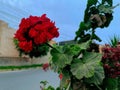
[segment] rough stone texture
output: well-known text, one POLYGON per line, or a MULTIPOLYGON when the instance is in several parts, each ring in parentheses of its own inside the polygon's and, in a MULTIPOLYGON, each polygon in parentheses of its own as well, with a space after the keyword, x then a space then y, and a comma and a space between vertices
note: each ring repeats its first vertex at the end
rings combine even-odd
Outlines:
POLYGON ((0 66, 17 66, 26 65, 30 65, 31 63, 27 58, 23 58, 15 57, 0 57, 0 66))
POLYGON ((13 37, 16 30, 12 29, 13 28, 8 27, 8 24, 0 20, 0 57, 18 57, 19 55, 18 51, 15 49, 15 46, 13 42, 13 37))
POLYGON ((49 59, 47 58, 50 56, 45 56, 41 58, 34 58, 32 59, 24 57, 0 57, 0 66, 19 66, 26 65, 39 64, 47 63, 49 59))

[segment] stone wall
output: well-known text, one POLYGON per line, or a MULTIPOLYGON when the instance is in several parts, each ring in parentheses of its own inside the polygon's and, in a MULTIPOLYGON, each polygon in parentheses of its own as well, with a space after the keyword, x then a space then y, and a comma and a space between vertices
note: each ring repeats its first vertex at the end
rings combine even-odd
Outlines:
POLYGON ((16 30, 13 29, 7 26, 9 25, 3 21, 0 20, 0 57, 18 57, 19 53, 18 52, 15 48, 15 46, 13 42, 13 37, 16 30))
POLYGON ((14 32, 15 34, 16 30, 7 26, 9 25, 5 22, 0 20, 0 66, 19 65, 38 64, 44 63, 48 62, 49 58, 50 55, 48 53, 48 55, 41 58, 35 58, 31 59, 28 57, 27 56, 19 57, 19 53, 15 47, 14 43, 13 42, 14 32))

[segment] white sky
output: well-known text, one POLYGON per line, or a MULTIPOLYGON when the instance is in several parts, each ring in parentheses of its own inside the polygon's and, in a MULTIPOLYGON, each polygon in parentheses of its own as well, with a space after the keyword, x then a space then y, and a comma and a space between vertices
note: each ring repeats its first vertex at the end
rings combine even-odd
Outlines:
MULTIPOLYGON (((57 42, 62 41, 74 39, 76 30, 78 29, 79 25, 79 24, 83 19, 84 12, 86 5, 87 0, 0 0, 0 19, 6 21, 9 25, 11 27, 16 29, 17 30, 20 20, 24 17, 28 17, 30 15, 35 15, 40 16, 45 13, 47 14, 47 15, 51 20, 56 22, 56 26, 59 28, 60 36, 56 39, 55 39, 57 42)), ((118 7, 114 9, 114 18, 112 22, 109 27, 110 28, 100 29, 96 30, 96 34, 102 39, 102 43, 107 43, 110 37, 111 37, 115 34, 120 36, 120 26, 119 28, 120 22, 120 6, 118 6, 118 7)), ((120 1, 118 0, 113 0, 115 5, 119 3, 120 3, 120 1)))

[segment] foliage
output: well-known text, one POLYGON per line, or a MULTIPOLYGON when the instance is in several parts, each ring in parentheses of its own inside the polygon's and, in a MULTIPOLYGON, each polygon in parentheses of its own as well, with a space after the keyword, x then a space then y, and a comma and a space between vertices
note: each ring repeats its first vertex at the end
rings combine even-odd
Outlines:
POLYGON ((108 89, 106 90, 119 90, 118 87, 118 78, 105 78, 104 82, 104 86, 108 89))
POLYGON ((118 44, 120 44, 120 38, 118 36, 114 35, 114 37, 110 39, 109 45, 112 47, 117 47, 118 44))
POLYGON ((40 84, 40 89, 43 90, 59 90, 61 89, 57 88, 56 89, 52 86, 51 85, 47 86, 48 82, 46 81, 41 81, 40 84))
POLYGON ((62 89, 65 88, 65 90, 68 88, 72 88, 75 89, 71 86, 73 86, 76 80, 78 80, 80 82, 84 82, 85 85, 86 83, 90 85, 91 84, 98 86, 99 86, 104 78, 104 73, 103 68, 100 63, 101 61, 101 55, 100 53, 92 52, 88 52, 87 49, 91 43, 91 41, 88 41, 88 42, 80 44, 74 44, 62 46, 56 46, 57 50, 53 48, 51 51, 52 58, 51 62, 52 66, 53 69, 58 72, 58 73, 63 75, 63 79, 62 77, 61 82, 60 88, 62 89), (91 83, 90 79, 93 79, 91 83))
MULTIPOLYGON (((76 33, 76 35, 75 40, 79 43, 75 44, 70 44, 62 46, 55 46, 55 47, 51 49, 51 53, 52 57, 51 62, 52 69, 53 69, 59 73, 61 75, 62 73, 62 76, 60 86, 60 90, 107 90, 114 90, 118 88, 118 78, 117 78, 119 75, 119 65, 117 65, 117 67, 113 64, 119 63, 118 62, 117 58, 118 59, 120 55, 118 55, 119 49, 118 47, 114 48, 108 49, 110 53, 108 53, 106 53, 106 50, 102 51, 105 53, 101 54, 97 52, 94 52, 98 50, 94 50, 97 48, 92 48, 91 50, 92 45, 97 45, 92 42, 95 40, 101 41, 101 40, 95 33, 95 29, 100 28, 108 27, 113 18, 113 15, 112 15, 114 7, 111 5, 113 4, 112 0, 101 0, 101 2, 98 1, 100 0, 88 0, 87 4, 87 8, 86 8, 84 17, 84 21, 81 22, 78 30, 76 33), (112 67, 107 73, 105 66, 107 62, 107 64, 109 63, 112 67), (113 68, 114 69, 118 68, 116 69, 118 70, 114 70, 116 72, 113 72, 113 68), (105 62, 103 59, 103 58, 106 60, 105 62), (117 61, 117 62, 113 62, 111 61, 117 61), (108 56, 106 57, 107 54, 110 56, 108 56), (112 77, 116 76, 115 77, 115 78, 112 77), (109 58, 111 57, 112 59, 109 58), (102 58, 102 63, 101 61, 102 58), (112 55, 111 53, 112 51, 112 55)), ((117 41, 118 39, 114 37, 113 41, 111 38, 111 41, 112 45, 115 45, 119 43, 117 41)))
POLYGON ((75 40, 78 40, 79 43, 84 42, 85 42, 91 39, 92 40, 96 40, 101 41, 101 40, 95 33, 96 29, 95 31, 96 28, 101 28, 108 27, 110 23, 113 19, 113 14, 112 16, 113 10, 116 7, 111 6, 113 5, 113 1, 111 0, 88 0, 86 9, 84 13, 84 19, 80 24, 78 31, 77 30, 75 40))

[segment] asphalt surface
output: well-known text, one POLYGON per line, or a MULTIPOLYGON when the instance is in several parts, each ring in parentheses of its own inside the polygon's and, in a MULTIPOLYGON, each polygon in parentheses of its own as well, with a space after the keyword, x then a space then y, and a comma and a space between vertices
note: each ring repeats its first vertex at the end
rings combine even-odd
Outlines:
POLYGON ((31 69, 33 70, 28 70, 14 71, 0 72, 0 90, 40 90, 40 81, 45 80, 46 80, 50 83, 49 84, 55 87, 57 87, 59 85, 59 81, 58 74, 54 73, 54 72, 49 70, 46 72, 40 69, 31 69))

